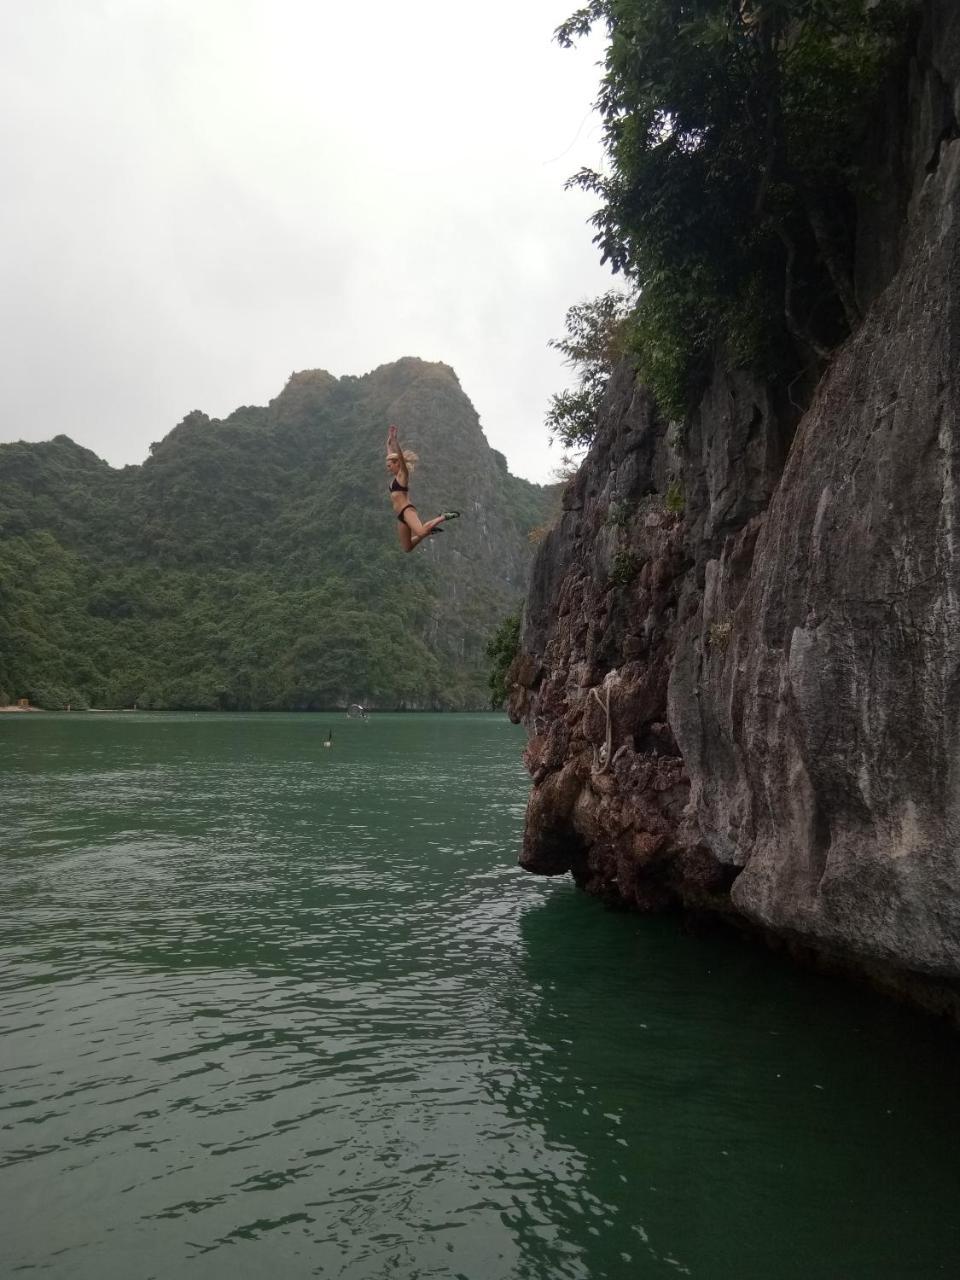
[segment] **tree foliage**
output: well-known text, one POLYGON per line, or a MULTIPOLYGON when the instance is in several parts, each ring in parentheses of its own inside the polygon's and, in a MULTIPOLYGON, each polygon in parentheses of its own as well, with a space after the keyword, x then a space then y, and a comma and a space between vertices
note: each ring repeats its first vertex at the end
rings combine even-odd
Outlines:
POLYGON ((565 46, 601 23, 610 37, 598 107, 603 120, 608 172, 580 171, 570 181, 602 199, 593 221, 603 258, 633 281, 639 294, 635 325, 640 370, 667 410, 682 415, 708 359, 720 348, 733 363, 749 363, 763 372, 781 367, 785 359, 822 359, 859 318, 851 266, 861 142, 885 72, 902 44, 908 0, 591 0, 558 29, 557 38, 565 46))
POLYGON ((548 345, 560 351, 578 376, 577 385, 552 396, 546 419, 551 435, 567 449, 577 449, 589 444, 593 439, 609 376, 618 360, 626 354, 629 344, 629 327, 627 322, 633 305, 626 294, 612 290, 594 299, 577 304, 568 310, 565 320, 566 334, 564 338, 551 340, 548 345))
POLYGON ((497 708, 502 707, 508 695, 507 673, 519 650, 521 617, 518 613, 505 618, 487 644, 486 655, 490 663, 489 685, 492 707, 497 708))

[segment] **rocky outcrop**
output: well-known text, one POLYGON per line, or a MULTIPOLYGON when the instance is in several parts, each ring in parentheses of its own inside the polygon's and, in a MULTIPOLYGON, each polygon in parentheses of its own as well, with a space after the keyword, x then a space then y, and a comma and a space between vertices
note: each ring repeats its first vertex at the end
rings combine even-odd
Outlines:
POLYGON ((527 762, 534 780, 521 861, 531 871, 572 874, 584 889, 644 910, 675 904, 722 914, 793 946, 944 1006, 960 1010, 960 139, 960 12, 939 0, 928 7, 901 103, 891 96, 885 146, 876 151, 884 195, 864 217, 857 278, 866 317, 798 412, 795 388, 771 391, 742 376, 716 374, 695 416, 671 427, 625 370, 612 379, 602 430, 535 562, 510 710, 529 727, 527 762))

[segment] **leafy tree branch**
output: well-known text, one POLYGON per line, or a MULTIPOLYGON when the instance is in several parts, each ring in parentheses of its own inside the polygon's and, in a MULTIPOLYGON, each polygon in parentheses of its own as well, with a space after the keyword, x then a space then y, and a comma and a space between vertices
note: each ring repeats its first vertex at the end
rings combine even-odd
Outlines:
MULTIPOLYGON (((592 0, 560 26, 555 37, 565 47, 600 25, 610 40, 597 105, 603 121, 607 165, 604 171, 582 170, 569 181, 601 199, 593 221, 602 258, 631 281, 638 295, 634 324, 640 370, 667 412, 680 416, 688 406, 713 353, 768 375, 814 355, 821 359, 859 323, 860 311, 852 278, 860 147, 884 76, 902 49, 912 10, 911 0, 592 0)), ((574 420, 585 409, 582 399, 561 407, 574 420)))

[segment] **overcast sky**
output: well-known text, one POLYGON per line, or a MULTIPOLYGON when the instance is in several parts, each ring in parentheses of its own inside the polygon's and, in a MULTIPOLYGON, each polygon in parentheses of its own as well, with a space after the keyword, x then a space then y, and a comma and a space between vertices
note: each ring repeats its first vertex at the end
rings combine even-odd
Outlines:
POLYGON ((591 241, 594 198, 562 187, 572 171, 601 164, 600 123, 593 111, 603 50, 599 37, 565 52, 551 38, 577 0, 488 0, 481 5, 435 0, 334 5, 323 0, 0 0, 0 440, 41 440, 63 432, 116 465, 143 461, 149 447, 194 408, 220 418, 242 404, 266 404, 300 368, 358 375, 408 354, 451 364, 479 413, 488 441, 505 453, 513 472, 542 482, 560 460, 542 424, 550 395, 571 380, 547 339, 561 335, 566 308, 614 284, 591 241))

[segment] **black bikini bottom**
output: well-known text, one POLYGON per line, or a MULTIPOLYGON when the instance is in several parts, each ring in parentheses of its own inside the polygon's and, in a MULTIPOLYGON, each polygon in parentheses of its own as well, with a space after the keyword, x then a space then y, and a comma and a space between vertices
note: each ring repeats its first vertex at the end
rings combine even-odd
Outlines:
POLYGON ((405 524, 407 523, 404 519, 404 515, 407 510, 412 509, 416 511, 414 504, 408 504, 401 509, 397 516, 398 521, 405 524))

